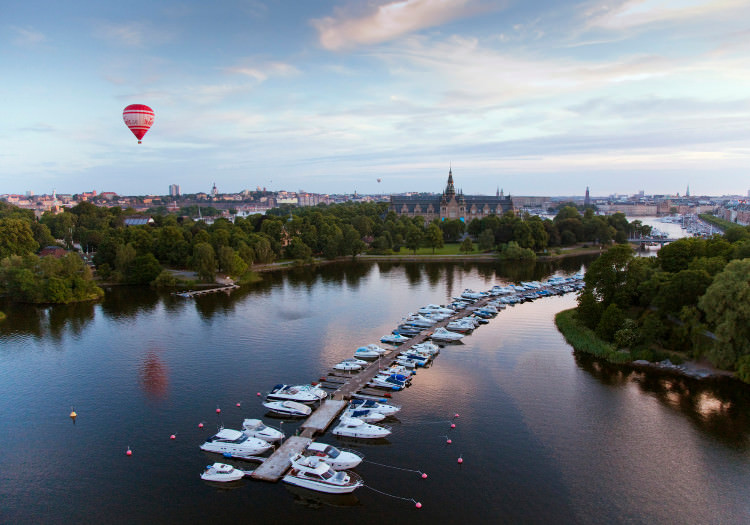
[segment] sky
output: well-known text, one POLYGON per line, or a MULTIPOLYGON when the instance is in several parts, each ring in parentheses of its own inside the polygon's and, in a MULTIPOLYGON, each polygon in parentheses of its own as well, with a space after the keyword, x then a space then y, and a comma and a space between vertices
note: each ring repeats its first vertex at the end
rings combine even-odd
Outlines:
POLYGON ((183 193, 208 192, 215 183, 220 193, 256 189, 341 193, 441 192, 451 168, 456 186, 468 194, 554 195, 611 194, 684 194, 689 184, 691 195, 747 194, 750 189, 750 3, 746 0, 606 0, 574 2, 543 0, 300 0, 132 1, 127 2, 27 0, 4 4, 0 27, 0 193, 112 191, 122 195, 168 194, 169 184, 179 184, 183 193), (122 109, 132 103, 149 105, 156 112, 155 122, 140 146, 122 121, 122 109))

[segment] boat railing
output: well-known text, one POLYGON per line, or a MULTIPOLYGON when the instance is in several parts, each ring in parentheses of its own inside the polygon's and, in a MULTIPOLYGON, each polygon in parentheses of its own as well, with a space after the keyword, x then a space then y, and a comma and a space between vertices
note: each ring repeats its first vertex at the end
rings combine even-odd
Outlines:
POLYGON ((340 449, 341 452, 346 452, 354 455, 358 457, 364 461, 365 455, 355 450, 351 449, 340 449))

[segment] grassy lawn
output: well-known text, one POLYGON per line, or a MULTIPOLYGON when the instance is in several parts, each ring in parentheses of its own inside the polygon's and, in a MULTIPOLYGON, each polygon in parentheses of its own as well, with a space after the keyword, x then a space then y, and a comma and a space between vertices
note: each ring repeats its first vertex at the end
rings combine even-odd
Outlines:
MULTIPOLYGON (((462 255, 464 252, 459 251, 460 243, 447 243, 441 248, 435 249, 434 255, 462 255)), ((416 251, 416 255, 433 255, 433 251, 432 248, 420 248, 416 251)), ((411 255, 415 252, 403 246, 400 251, 395 253, 397 255, 411 255)), ((474 243, 474 250, 467 253, 471 254, 478 254, 482 253, 477 248, 477 243, 474 243)))

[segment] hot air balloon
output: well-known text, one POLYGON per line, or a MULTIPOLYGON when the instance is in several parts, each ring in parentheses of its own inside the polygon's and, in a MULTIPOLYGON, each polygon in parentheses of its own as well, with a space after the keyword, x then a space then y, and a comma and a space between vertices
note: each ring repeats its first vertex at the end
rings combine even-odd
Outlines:
POLYGON ((377 182, 380 183, 382 179, 381 178, 377 178, 377 182))
POLYGON ((123 119, 125 123, 138 140, 138 143, 141 144, 141 140, 152 125, 154 121, 154 111, 148 106, 140 104, 132 104, 123 109, 123 119))

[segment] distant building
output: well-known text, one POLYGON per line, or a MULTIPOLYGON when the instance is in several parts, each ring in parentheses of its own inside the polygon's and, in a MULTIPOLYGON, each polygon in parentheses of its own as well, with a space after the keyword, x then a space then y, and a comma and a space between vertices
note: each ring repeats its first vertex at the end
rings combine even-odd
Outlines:
POLYGON ((154 219, 148 216, 142 215, 134 215, 130 216, 126 216, 123 222, 125 226, 141 226, 150 224, 154 224, 154 219))
POLYGON ((450 169, 446 187, 441 195, 397 196, 391 196, 390 209, 399 215, 406 215, 411 217, 422 216, 427 223, 433 220, 458 219, 467 223, 476 218, 480 219, 489 215, 496 215, 500 216, 507 211, 513 209, 513 204, 510 196, 503 196, 499 190, 495 196, 465 196, 461 191, 457 192, 454 183, 451 169, 450 169))
POLYGON ((169 187, 169 195, 172 197, 178 197, 181 195, 180 186, 177 184, 171 184, 169 187))
POLYGON ((584 207, 586 207, 586 208, 591 206, 590 193, 588 185, 586 188, 584 202, 584 207))

